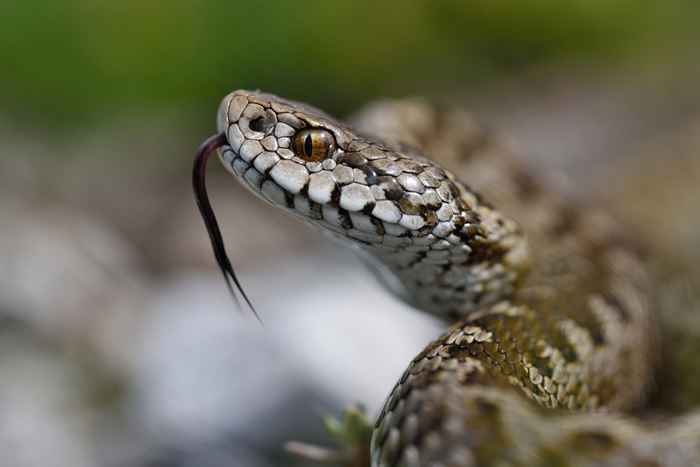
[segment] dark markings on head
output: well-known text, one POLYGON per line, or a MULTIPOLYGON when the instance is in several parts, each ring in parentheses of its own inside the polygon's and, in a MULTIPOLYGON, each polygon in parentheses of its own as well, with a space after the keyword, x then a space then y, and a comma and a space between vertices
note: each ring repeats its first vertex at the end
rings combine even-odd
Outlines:
POLYGON ((340 226, 345 230, 349 230, 353 228, 353 224, 349 214, 347 210, 340 208, 338 210, 338 217, 340 222, 340 226))
POLYGON ((284 192, 285 198, 285 202, 288 209, 293 210, 295 207, 294 195, 285 190, 284 192))

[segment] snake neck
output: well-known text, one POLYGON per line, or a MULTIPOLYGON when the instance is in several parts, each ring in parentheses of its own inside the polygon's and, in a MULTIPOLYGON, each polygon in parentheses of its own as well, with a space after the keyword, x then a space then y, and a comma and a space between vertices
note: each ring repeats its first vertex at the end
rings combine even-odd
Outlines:
POLYGON ((517 223, 486 205, 478 196, 447 172, 451 196, 446 199, 435 212, 428 212, 420 218, 427 226, 422 230, 415 230, 406 235, 405 231, 389 237, 390 232, 385 232, 383 244, 363 243, 362 248, 371 258, 371 264, 384 284, 400 298, 411 306, 444 318, 452 318, 465 316, 477 309, 507 299, 513 294, 529 267, 528 245, 517 223))

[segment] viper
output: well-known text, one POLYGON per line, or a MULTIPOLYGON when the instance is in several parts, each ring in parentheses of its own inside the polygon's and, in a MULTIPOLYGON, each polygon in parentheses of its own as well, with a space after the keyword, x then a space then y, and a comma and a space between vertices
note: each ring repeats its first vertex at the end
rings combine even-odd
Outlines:
POLYGON ((356 449, 347 462, 375 467, 568 466, 630 466, 667 467, 700 465, 700 410, 660 423, 641 416, 659 366, 660 343, 654 295, 654 278, 648 269, 643 245, 606 211, 574 203, 555 194, 501 144, 480 129, 471 116, 460 109, 435 106, 419 100, 388 100, 370 104, 347 124, 312 106, 261 92, 238 90, 224 97, 217 114, 218 133, 202 144, 195 161, 193 185, 219 264, 232 294, 237 291, 252 309, 224 249, 222 237, 206 194, 204 171, 208 155, 216 149, 225 168, 258 198, 319 228, 363 256, 378 281, 408 305, 444 320, 447 331, 417 354, 389 394, 364 449, 356 449))

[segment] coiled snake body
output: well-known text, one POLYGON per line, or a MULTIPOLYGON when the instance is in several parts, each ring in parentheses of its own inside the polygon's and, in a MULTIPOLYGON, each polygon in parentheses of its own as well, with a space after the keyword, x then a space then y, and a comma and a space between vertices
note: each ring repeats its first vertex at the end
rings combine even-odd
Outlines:
POLYGON ((296 215, 358 249, 389 288, 410 305, 455 323, 413 360, 388 397, 373 431, 370 454, 372 466, 441 467, 494 466, 700 466, 700 414, 695 413, 661 427, 647 428, 616 413, 640 407, 648 393, 657 353, 650 279, 636 247, 612 218, 599 211, 570 206, 550 193, 486 136, 474 137, 475 123, 460 110, 440 110, 418 101, 386 101, 366 108, 349 126, 308 105, 257 92, 236 91, 224 98, 218 113, 218 130, 226 137, 219 155, 225 166, 249 189, 271 204, 296 215))

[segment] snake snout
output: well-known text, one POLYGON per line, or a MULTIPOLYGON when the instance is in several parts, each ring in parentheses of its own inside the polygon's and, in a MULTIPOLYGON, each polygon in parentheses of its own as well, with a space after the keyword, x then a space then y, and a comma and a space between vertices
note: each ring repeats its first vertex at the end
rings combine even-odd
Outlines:
POLYGON ((272 134, 277 123, 277 118, 275 113, 270 109, 266 109, 257 104, 249 103, 244 109, 237 123, 240 130, 246 138, 256 140, 261 139, 272 134))
POLYGON ((251 140, 258 141, 273 135, 277 122, 277 115, 270 107, 269 103, 260 98, 254 93, 238 90, 225 97, 220 106, 217 117, 218 131, 229 133, 232 126, 236 127, 235 137, 229 134, 229 139, 233 139, 234 147, 237 140, 251 140))
POLYGON ((246 137, 253 139, 262 138, 271 135, 274 130, 277 123, 277 116, 272 110, 263 108, 256 104, 249 104, 245 109, 238 122, 238 126, 246 137))

